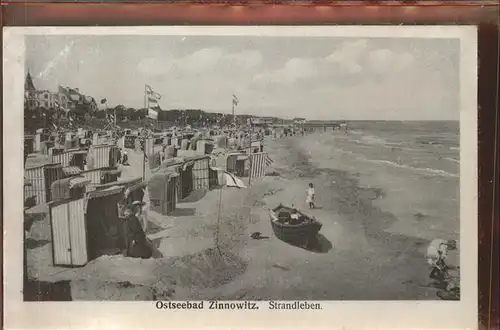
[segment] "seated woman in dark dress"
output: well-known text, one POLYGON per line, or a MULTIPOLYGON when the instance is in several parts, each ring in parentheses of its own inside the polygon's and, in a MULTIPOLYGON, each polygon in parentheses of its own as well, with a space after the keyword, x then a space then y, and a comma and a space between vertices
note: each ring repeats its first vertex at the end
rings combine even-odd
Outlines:
POLYGON ((141 258, 146 259, 152 257, 152 246, 145 234, 139 220, 140 214, 142 211, 142 203, 138 202, 133 202, 133 210, 127 209, 125 212, 125 217, 126 225, 125 223, 126 246, 126 256, 136 258, 141 258))

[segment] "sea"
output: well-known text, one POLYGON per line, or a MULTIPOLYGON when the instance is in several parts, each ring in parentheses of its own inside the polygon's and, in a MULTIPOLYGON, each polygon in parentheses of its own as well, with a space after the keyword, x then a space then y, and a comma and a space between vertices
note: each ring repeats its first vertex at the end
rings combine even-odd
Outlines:
POLYGON ((430 175, 459 178, 460 158, 459 121, 357 121, 350 122, 347 134, 336 134, 336 144, 340 152, 344 151, 367 161, 375 163, 382 163, 420 173, 430 175))
POLYGON ((384 196, 372 202, 384 211, 393 214, 398 220, 387 231, 397 234, 428 239, 440 238, 447 239, 459 239, 460 225, 460 136, 459 121, 348 121, 348 128, 346 132, 342 130, 321 132, 317 134, 316 143, 307 146, 314 154, 324 153, 320 166, 333 168, 345 171, 358 179, 360 187, 382 189, 384 196))

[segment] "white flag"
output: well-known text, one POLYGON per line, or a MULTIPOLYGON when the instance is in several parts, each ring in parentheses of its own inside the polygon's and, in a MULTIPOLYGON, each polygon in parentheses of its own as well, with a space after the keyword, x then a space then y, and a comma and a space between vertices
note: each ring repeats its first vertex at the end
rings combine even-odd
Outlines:
POLYGON ((153 98, 157 100, 161 99, 161 95, 158 93, 154 92, 150 85, 146 85, 146 93, 148 96, 148 98, 153 98))
POLYGON ((158 101, 156 99, 152 98, 148 98, 148 104, 149 108, 154 108, 159 107, 158 101))
POLYGON ((148 117, 152 119, 156 120, 158 116, 158 112, 150 108, 148 110, 148 117))

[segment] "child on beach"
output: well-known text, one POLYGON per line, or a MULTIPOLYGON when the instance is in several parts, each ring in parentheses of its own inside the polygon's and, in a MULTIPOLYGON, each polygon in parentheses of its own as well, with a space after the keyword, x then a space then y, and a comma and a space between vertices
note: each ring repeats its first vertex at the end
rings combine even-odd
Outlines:
POLYGON ((315 207, 314 200, 315 196, 315 192, 314 187, 312 183, 309 183, 309 186, 306 191, 306 202, 309 206, 311 210, 312 209, 315 207))

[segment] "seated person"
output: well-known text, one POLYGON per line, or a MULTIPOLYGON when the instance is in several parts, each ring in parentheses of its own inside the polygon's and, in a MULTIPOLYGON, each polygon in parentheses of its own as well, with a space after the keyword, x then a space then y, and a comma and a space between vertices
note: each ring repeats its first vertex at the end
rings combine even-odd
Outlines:
POLYGON ((291 217, 290 213, 289 213, 285 211, 281 211, 280 213, 279 211, 278 218, 280 223, 287 223, 289 222, 291 217))
POLYGON ((441 281, 445 279, 445 276, 449 267, 446 263, 449 251, 457 249, 457 244, 455 240, 450 240, 434 239, 430 244, 427 249, 426 257, 427 261, 431 268, 431 272, 429 275, 430 278, 436 280, 441 281))
POLYGON ((300 215, 297 210, 298 209, 293 209, 290 216, 290 224, 296 224, 300 223, 300 215))
POLYGON ((124 217, 125 225, 126 249, 124 254, 128 257, 146 259, 152 257, 152 247, 150 241, 147 239, 140 221, 142 210, 142 202, 135 201, 130 209, 125 209, 125 219, 124 217))

